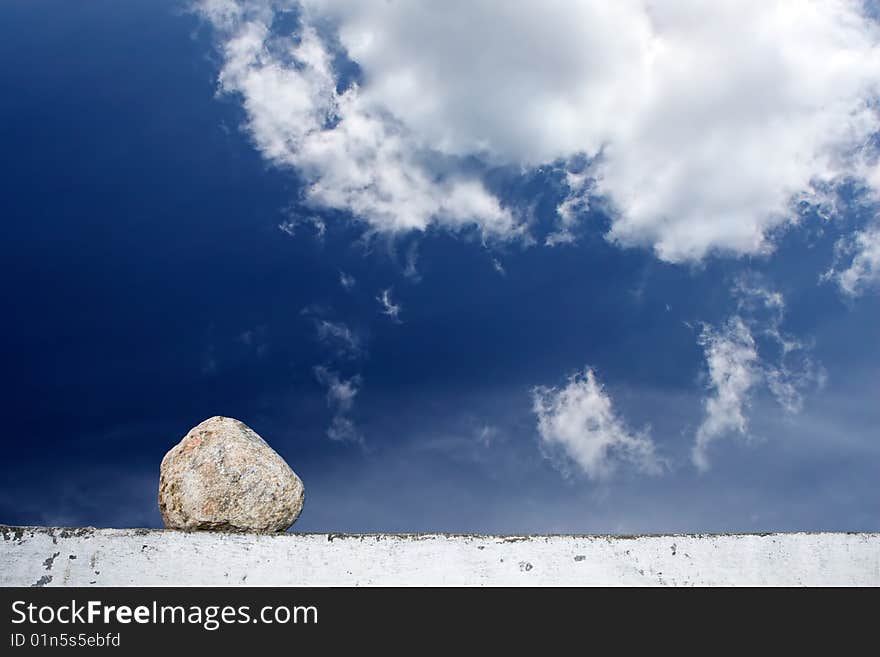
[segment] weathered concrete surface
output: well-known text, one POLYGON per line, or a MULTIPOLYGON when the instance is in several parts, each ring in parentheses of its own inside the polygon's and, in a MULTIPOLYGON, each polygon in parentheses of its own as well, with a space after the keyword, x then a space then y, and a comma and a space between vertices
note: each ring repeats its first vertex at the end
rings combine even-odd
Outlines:
POLYGON ((162 530, 17 527, 0 527, 0 586, 251 585, 325 586, 384 585, 880 585, 880 534, 823 534, 604 536, 545 535, 541 536, 284 534, 267 535, 185 532, 162 530))

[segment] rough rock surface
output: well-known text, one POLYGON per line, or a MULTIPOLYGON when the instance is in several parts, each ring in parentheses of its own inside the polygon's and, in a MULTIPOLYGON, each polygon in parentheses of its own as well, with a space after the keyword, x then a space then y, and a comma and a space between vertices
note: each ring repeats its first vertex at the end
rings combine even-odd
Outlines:
POLYGON ((304 502, 304 488, 300 479, 280 456, 255 432, 237 419, 217 416, 204 421, 189 431, 183 439, 165 455, 160 466, 159 506, 166 527, 174 529, 249 532, 282 532, 289 528, 299 516, 304 502))

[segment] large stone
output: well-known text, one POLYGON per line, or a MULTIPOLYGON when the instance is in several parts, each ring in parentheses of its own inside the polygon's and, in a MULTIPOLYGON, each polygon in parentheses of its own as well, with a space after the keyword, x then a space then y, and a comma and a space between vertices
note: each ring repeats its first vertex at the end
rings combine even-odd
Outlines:
POLYGON ((166 527, 173 529, 248 532, 282 532, 289 528, 299 516, 304 502, 304 488, 300 479, 280 456, 255 432, 237 419, 217 416, 204 421, 189 431, 183 439, 165 455, 160 466, 159 506, 166 527))

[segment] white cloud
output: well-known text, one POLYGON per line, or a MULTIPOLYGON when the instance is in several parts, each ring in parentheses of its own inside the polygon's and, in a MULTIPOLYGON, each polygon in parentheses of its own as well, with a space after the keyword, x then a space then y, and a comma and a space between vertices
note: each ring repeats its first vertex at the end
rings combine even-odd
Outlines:
POLYGON ((758 281, 751 279, 747 276, 741 276, 734 284, 732 292, 736 299, 738 309, 754 313, 762 308, 769 310, 772 314, 772 324, 777 325, 782 320, 785 310, 785 299, 781 293, 764 286, 758 281))
POLYGON ((314 231, 314 235, 317 240, 322 240, 326 233, 326 225, 323 219, 315 216, 304 218, 293 216, 288 219, 280 223, 278 227, 281 231, 290 236, 295 238, 297 228, 304 223, 310 224, 314 231))
POLYGON ((867 228, 839 241, 836 247, 838 263, 848 260, 848 264, 839 270, 836 265, 823 275, 823 279, 835 281, 842 292, 851 297, 859 296, 871 287, 880 285, 880 224, 867 228))
POLYGON ((748 410, 752 396, 758 387, 765 385, 785 412, 791 414, 799 413, 803 406, 803 390, 812 385, 824 386, 824 370, 811 360, 808 345, 781 331, 785 310, 784 297, 779 293, 747 279, 740 279, 732 291, 737 298, 738 314, 732 315, 720 328, 704 325, 699 337, 706 361, 708 397, 704 401, 705 416, 697 431, 691 459, 698 469, 704 471, 710 467, 708 451, 711 442, 733 433, 748 436, 748 410), (762 356, 756 335, 765 337, 769 344, 762 356), (775 346, 775 353, 770 352, 769 345, 775 346))
POLYGON ((325 221, 317 217, 312 217, 311 222, 314 227, 316 235, 316 238, 320 240, 323 239, 326 233, 326 226, 325 221))
POLYGON ((317 366, 314 371, 319 382, 327 388, 327 393, 328 403, 341 411, 346 412, 350 411, 353 405, 355 397, 359 391, 361 384, 361 379, 359 375, 347 380, 340 379, 338 374, 322 366, 317 366))
POLYGON ((734 317, 720 330, 704 327, 699 340, 704 349, 708 370, 709 381, 708 385, 712 393, 704 402, 705 417, 696 434, 696 442, 692 452, 693 463, 701 470, 706 470, 709 466, 707 451, 710 442, 729 432, 737 432, 745 436, 748 424, 745 412, 750 393, 761 377, 758 365, 759 361, 755 342, 748 328, 740 317, 734 317))
MULTIPOLYGON (((247 113, 249 133, 264 156, 277 164, 295 167, 307 181, 306 200, 314 205, 348 211, 374 229, 391 233, 425 228, 435 220, 455 229, 474 224, 485 234, 507 237, 517 233, 516 220, 484 187, 478 178, 453 171, 443 176, 423 162, 433 154, 412 131, 384 107, 370 101, 357 85, 339 92, 330 49, 306 18, 295 34, 273 34, 271 30, 275 11, 296 6, 291 2, 243 2, 236 4, 213 1, 196 5, 221 33, 224 62, 219 79, 222 91, 240 95, 247 113)), ((317 7, 309 7, 310 13, 321 14, 317 7)))
POLYGON ((278 227, 281 231, 290 236, 293 237, 295 236, 297 222, 292 220, 285 220, 278 225, 278 227))
POLYGON ((647 473, 659 473, 664 465, 655 453, 654 445, 646 431, 641 433, 632 433, 614 411, 611 398, 598 381, 592 369, 588 368, 583 373, 572 376, 563 388, 537 386, 532 392, 533 410, 538 419, 538 429, 542 444, 552 455, 561 454, 590 478, 601 479, 611 474, 617 460, 626 460, 647 473))
POLYGON ((258 356, 265 356, 269 349, 267 334, 267 327, 263 325, 243 331, 238 337, 238 341, 254 352, 258 356))
POLYGON ((399 317, 401 310, 401 306, 393 302, 390 289, 384 289, 377 298, 382 307, 382 314, 383 314, 389 317, 395 322, 400 322, 399 317))
POLYGON ((362 383, 361 377, 357 375, 349 379, 343 379, 335 372, 323 366, 318 366, 313 369, 319 383, 327 389, 327 403, 333 412, 331 424, 327 431, 327 435, 331 440, 348 442, 363 443, 363 437, 352 420, 348 416, 353 407, 355 397, 359 393, 362 383))
POLYGON ((319 340, 332 346, 340 356, 349 357, 359 357, 363 352, 360 339, 348 326, 341 322, 333 322, 322 319, 317 319, 315 324, 319 340))
POLYGON ((354 288, 356 284, 356 280, 353 276, 341 271, 339 273, 339 280, 340 284, 343 288, 348 291, 354 288))
POLYGON ((497 439, 500 433, 497 427, 487 424, 483 424, 477 432, 477 441, 485 447, 490 447, 497 439))
POLYGON ((350 418, 336 414, 332 419, 331 423, 327 430, 327 435, 332 441, 345 442, 363 443, 363 439, 362 435, 355 424, 350 418))
POLYGON ((418 270, 418 262, 419 254, 418 249, 419 245, 418 242, 414 242, 406 249, 405 260, 405 265, 403 273, 405 277, 415 282, 419 282, 421 280, 421 276, 418 270))
POLYGON ((587 157, 593 163, 568 177, 569 197, 559 206, 559 227, 546 241, 556 244, 574 240, 573 225, 593 197, 601 197, 614 218, 608 238, 621 244, 651 246, 663 260, 696 260, 715 250, 748 255, 773 249, 767 232, 797 220, 791 201, 811 192, 811 185, 859 175, 877 187, 876 167, 868 170, 870 138, 880 124, 874 99, 880 95, 880 29, 857 0, 722 0, 710 3, 694 0, 550 0, 540 3, 474 1, 465 3, 305 0, 301 24, 293 34, 274 33, 273 16, 295 2, 209 0, 198 5, 222 39, 221 90, 241 96, 256 147, 271 161, 296 168, 307 181, 306 200, 314 205, 348 211, 375 230, 394 233, 439 224, 454 230, 473 223, 487 236, 510 238, 523 234, 523 220, 495 197, 464 158, 525 169, 587 157), (338 91, 332 53, 339 48, 360 67, 361 83, 338 91))

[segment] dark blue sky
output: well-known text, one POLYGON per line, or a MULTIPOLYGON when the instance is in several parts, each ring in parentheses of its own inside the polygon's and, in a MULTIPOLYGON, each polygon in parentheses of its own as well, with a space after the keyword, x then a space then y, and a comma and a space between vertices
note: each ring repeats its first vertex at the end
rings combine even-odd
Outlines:
POLYGON ((867 530, 880 528, 880 301, 875 291, 851 299, 818 277, 834 262, 837 240, 871 220, 873 210, 853 202, 830 224, 806 213, 799 227, 781 233, 771 256, 709 256, 696 263, 664 263, 647 248, 625 248, 604 239, 610 220, 599 208, 583 215, 575 244, 543 247, 565 194, 557 171, 541 170, 524 177, 504 166, 489 167, 484 178, 509 206, 530 206, 536 243, 482 243, 476 231, 371 235, 345 212, 304 206, 299 172, 268 163, 245 130, 246 112, 234 96, 216 94, 220 60, 211 31, 175 2, 6 0, 0 8, 0 115, 2 250, 3 459, 0 464, 0 523, 161 527, 156 498, 160 458, 193 426, 213 414, 237 417, 255 429, 291 464, 306 484, 307 505, 294 531, 660 532, 675 531, 867 530), (707 392, 706 361, 699 339, 702 323, 717 327, 742 310, 732 289, 745 278, 784 294, 786 311, 780 329, 808 346, 810 360, 827 374, 824 386, 804 385, 801 412, 784 414, 768 390, 757 386, 750 397, 748 438, 732 434, 711 442, 712 469, 700 473, 689 460, 707 392), (667 471, 652 477, 621 464, 612 478, 595 480, 546 456, 532 407, 534 386, 564 386, 568 376, 588 366, 595 370, 619 415, 634 432, 646 426, 667 471), (326 433, 338 412, 315 372, 318 365, 361 384, 352 407, 343 413, 362 441, 332 441, 326 433), (347 327, 359 342, 357 354, 320 332, 320 321, 347 327), (378 298, 386 288, 401 307, 398 323, 383 313, 378 298), (349 290, 340 285, 340 271, 357 281, 349 290), (309 221, 316 216, 327 225, 323 237, 309 221), (278 227, 297 221, 292 237, 278 227))

